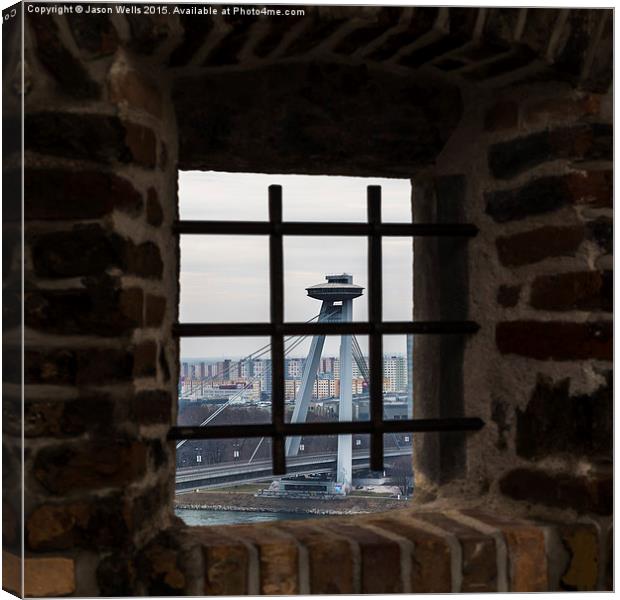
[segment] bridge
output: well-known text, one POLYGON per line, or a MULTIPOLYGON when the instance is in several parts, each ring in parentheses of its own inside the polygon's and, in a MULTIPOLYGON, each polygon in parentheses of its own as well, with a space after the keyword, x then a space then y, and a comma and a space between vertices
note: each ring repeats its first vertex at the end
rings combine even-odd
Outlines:
MULTIPOLYGON (((210 466, 193 467, 178 469, 176 476, 176 493, 180 494, 194 491, 198 489, 222 487, 242 483, 260 482, 274 479, 271 458, 248 463, 230 462, 210 466)), ((337 457, 337 452, 325 453, 287 457, 287 474, 302 474, 332 472, 336 471, 337 457)), ((353 471, 369 467, 369 450, 359 450, 353 452, 352 461, 353 471)), ((401 448, 386 449, 383 455, 387 458, 411 455, 411 446, 401 448)))

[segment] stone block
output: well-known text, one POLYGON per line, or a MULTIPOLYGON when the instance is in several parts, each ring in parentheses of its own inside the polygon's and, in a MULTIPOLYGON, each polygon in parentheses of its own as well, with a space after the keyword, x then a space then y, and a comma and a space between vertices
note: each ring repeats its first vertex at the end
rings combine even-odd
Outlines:
POLYGON ((578 323, 559 321, 548 322, 542 321, 509 321, 498 323, 496 327, 496 344, 502 354, 515 354, 539 360, 585 360, 589 359, 612 360, 613 340, 612 326, 610 321, 605 321, 578 323))
POLYGON ((500 261, 504 266, 515 267, 535 263, 548 258, 563 256, 574 256, 579 247, 584 239, 585 234, 583 225, 573 226, 545 226, 509 236, 501 236, 496 239, 496 245, 500 261))

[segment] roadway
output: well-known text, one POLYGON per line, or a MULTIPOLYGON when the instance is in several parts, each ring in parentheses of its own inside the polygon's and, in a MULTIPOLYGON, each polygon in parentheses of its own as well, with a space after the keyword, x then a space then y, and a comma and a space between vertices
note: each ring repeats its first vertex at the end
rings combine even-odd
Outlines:
MULTIPOLYGON (((273 479, 271 459, 264 459, 246 463, 234 462, 222 463, 206 467, 193 467, 178 469, 176 476, 176 490, 177 494, 189 492, 202 488, 220 487, 237 483, 249 483, 273 479)), ((287 474, 301 474, 331 472, 335 471, 336 463, 336 452, 307 455, 300 455, 296 457, 286 457, 287 474)), ((368 450, 353 451, 353 469, 369 468, 369 454, 368 450)), ((411 447, 401 448, 385 449, 384 454, 386 458, 407 455, 411 455, 411 447)))

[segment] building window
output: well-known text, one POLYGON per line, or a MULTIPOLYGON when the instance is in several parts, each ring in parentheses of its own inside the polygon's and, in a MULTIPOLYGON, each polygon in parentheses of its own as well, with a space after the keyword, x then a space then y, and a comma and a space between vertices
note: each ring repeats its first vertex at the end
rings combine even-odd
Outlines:
MULTIPOLYGON (((268 272, 264 277, 269 283, 268 305, 264 311, 268 316, 264 321, 243 322, 243 310, 238 311, 239 321, 226 323, 205 320, 176 323, 174 333, 181 338, 202 337, 267 336, 270 344, 271 360, 268 382, 271 399, 270 423, 249 424, 208 424, 172 427, 168 436, 174 440, 211 440, 237 438, 270 438, 273 475, 286 474, 285 447, 287 438, 341 434, 368 434, 370 445, 370 469, 383 471, 384 436, 408 432, 470 431, 479 429, 484 423, 478 418, 457 416, 427 419, 400 418, 385 419, 384 410, 384 381, 393 381, 393 387, 402 387, 406 376, 398 357, 385 357, 383 352, 384 336, 407 335, 469 334, 477 332, 478 324, 469 321, 419 322, 411 320, 385 321, 383 314, 383 279, 382 246, 384 239, 411 238, 416 236, 451 237, 471 237, 476 235, 477 227, 468 224, 424 223, 383 223, 382 218, 381 186, 367 187, 367 218, 365 222, 299 222, 283 220, 282 186, 270 185, 268 189, 268 219, 260 221, 226 220, 180 220, 173 227, 182 240, 194 236, 236 236, 253 239, 264 238, 268 256, 268 272), (285 360, 285 339, 289 336, 311 336, 318 335, 368 336, 368 373, 369 419, 365 421, 345 420, 334 422, 287 422, 285 418, 286 373, 301 376, 301 367, 285 360), (333 236, 342 236, 364 240, 367 248, 367 319, 354 321, 290 322, 285 319, 284 292, 284 239, 307 236, 318 239, 333 236)), ((232 379, 232 365, 221 365, 226 379, 232 379)), ((325 396, 330 396, 329 380, 324 380, 322 389, 325 396)), ((189 377, 202 381, 195 372, 190 368, 189 377)), ((297 390, 294 386, 289 392, 295 397, 297 390)), ((317 380, 315 396, 319 396, 319 384, 317 380)), ((234 450, 234 459, 239 458, 239 450, 234 450)), ((333 279, 333 286, 341 285, 338 280, 333 279)), ((183 373, 188 371, 184 364, 183 373)))
POLYGON ((196 461, 197 463, 201 463, 202 461, 202 457, 201 455, 197 455, 196 457, 196 461))

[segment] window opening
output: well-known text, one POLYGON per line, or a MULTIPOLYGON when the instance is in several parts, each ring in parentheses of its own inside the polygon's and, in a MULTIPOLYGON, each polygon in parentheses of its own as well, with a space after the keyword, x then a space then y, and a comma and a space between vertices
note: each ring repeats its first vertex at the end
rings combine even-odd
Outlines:
MULTIPOLYGON (((434 419, 413 419, 411 407, 397 394, 412 394, 406 358, 413 335, 475 334, 479 326, 471 321, 447 322, 417 322, 390 307, 385 282, 399 279, 390 263, 414 236, 473 237, 477 232, 475 225, 382 221, 382 191, 379 185, 366 187, 366 220, 318 221, 312 218, 284 220, 283 187, 268 185, 268 220, 242 220, 228 212, 225 219, 183 219, 174 224, 181 243, 181 295, 184 299, 183 248, 191 248, 191 240, 235 236, 244 251, 252 245, 244 242, 264 239, 263 263, 268 263, 256 280, 268 280, 268 318, 248 318, 248 312, 237 306, 228 322, 200 318, 200 311, 181 311, 181 320, 173 328, 182 345, 200 339, 223 340, 244 339, 265 341, 261 348, 235 360, 222 356, 215 366, 212 362, 181 362, 180 398, 191 398, 198 384, 203 399, 205 384, 214 398, 213 379, 221 380, 217 392, 226 398, 202 420, 182 420, 170 430, 169 439, 176 440, 178 453, 187 442, 208 444, 210 440, 232 440, 232 460, 267 461, 274 477, 287 474, 279 488, 300 494, 313 492, 352 493, 352 463, 363 447, 369 452, 370 472, 384 472, 385 458, 410 443, 410 433, 440 431, 472 431, 484 426, 480 418, 458 416, 434 419), (356 281, 348 272, 325 273, 325 282, 306 281, 307 298, 315 300, 314 316, 292 311, 290 320, 285 313, 286 283, 286 261, 291 259, 303 238, 309 238, 323 248, 332 240, 363 242, 365 270, 356 281), (310 454, 313 448, 305 449, 310 439, 323 439, 321 448, 328 448, 330 438, 336 444, 338 460, 336 480, 312 479, 321 473, 295 475, 297 453, 310 454), (264 418, 224 423, 217 417, 237 402, 256 402, 264 418), (323 357, 315 346, 331 336, 341 341, 341 357, 323 357), (405 354, 384 353, 392 338, 402 338, 405 354), (303 361, 294 351, 305 340, 312 343, 303 361), (364 308, 359 319, 352 318, 354 302, 364 308), (266 349, 269 357, 259 362, 259 352, 266 349), (340 385, 337 396, 333 375, 337 374, 340 385), (322 414, 331 418, 317 421, 322 414)), ((193 218, 200 212, 196 206, 180 212, 193 218)), ((215 308, 209 307, 205 314, 215 316, 215 308)), ((395 473, 403 468, 393 459, 395 473)), ((405 297, 412 298, 412 285, 405 297)))

